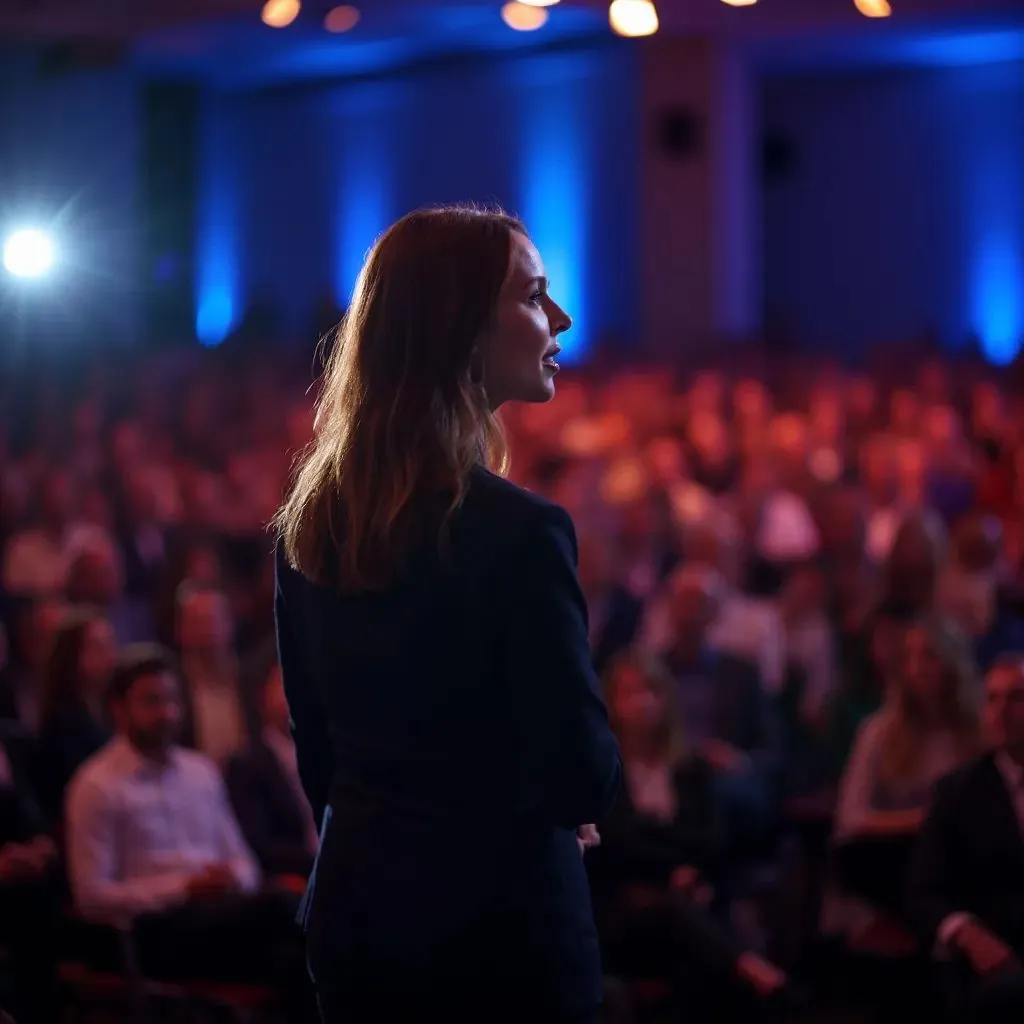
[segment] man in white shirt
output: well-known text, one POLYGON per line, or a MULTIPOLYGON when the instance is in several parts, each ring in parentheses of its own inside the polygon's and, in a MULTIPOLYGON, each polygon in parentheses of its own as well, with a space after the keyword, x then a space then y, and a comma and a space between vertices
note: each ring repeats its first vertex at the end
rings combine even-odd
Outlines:
POLYGON ((150 976, 166 978, 210 978, 227 981, 277 981, 290 990, 295 966, 302 959, 293 928, 294 899, 281 891, 261 890, 260 870, 241 835, 217 769, 206 756, 175 745, 183 714, 180 689, 167 657, 158 647, 131 648, 114 674, 109 699, 118 735, 80 768, 69 786, 66 805, 68 861, 73 898, 78 911, 90 921, 134 929, 142 971, 150 976))

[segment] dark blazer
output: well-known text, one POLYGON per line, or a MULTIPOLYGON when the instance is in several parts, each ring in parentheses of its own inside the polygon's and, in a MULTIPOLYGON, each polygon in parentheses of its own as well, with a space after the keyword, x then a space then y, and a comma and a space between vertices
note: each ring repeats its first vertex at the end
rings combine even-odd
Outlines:
POLYGON ((402 579, 386 591, 348 595, 311 584, 279 559, 276 604, 280 654, 303 782, 318 820, 327 814, 306 913, 308 958, 329 1011, 384 1020, 394 1011, 464 1020, 496 1019, 494 1014, 588 1012, 601 1001, 601 971, 586 876, 573 830, 603 817, 620 787, 620 758, 590 661, 585 604, 575 573, 576 547, 572 522, 563 510, 478 467, 441 550, 433 542, 414 554, 402 579))
POLYGON ((308 848, 307 821, 298 803, 294 785, 289 781, 276 755, 264 742, 258 741, 230 761, 225 772, 225 780, 234 811, 245 838, 266 873, 274 875, 294 874, 307 876, 312 867, 313 858, 308 848))
POLYGON ((911 869, 908 904, 910 917, 920 928, 926 942, 931 943, 945 918, 955 912, 970 913, 1019 952, 1024 951, 1024 842, 1007 786, 991 753, 974 760, 943 778, 936 786, 911 869))

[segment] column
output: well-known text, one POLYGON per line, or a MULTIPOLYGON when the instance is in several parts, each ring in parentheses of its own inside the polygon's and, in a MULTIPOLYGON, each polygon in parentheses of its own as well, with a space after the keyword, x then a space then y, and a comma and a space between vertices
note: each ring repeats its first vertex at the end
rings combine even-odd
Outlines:
POLYGON ((756 336, 761 320, 760 228, 760 156, 756 93, 752 70, 743 55, 719 43, 701 39, 678 39, 656 36, 641 43, 640 59, 642 146, 640 174, 641 326, 649 352, 667 359, 704 349, 711 344, 756 336))

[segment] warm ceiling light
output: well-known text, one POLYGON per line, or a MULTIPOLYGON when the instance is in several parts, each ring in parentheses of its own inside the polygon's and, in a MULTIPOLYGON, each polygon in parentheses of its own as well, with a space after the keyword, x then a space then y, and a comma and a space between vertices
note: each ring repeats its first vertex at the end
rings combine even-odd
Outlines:
POLYGON ((722 0, 722 2, 730 6, 739 7, 752 6, 758 2, 758 0, 722 0))
POLYGON ((609 10, 609 23, 614 32, 621 36, 630 37, 650 36, 658 30, 659 24, 657 12, 652 0, 612 0, 609 10))
POLYGON ((854 4, 858 11, 863 15, 870 18, 884 18, 890 16, 892 12, 891 6, 888 0, 854 0, 854 4))
POLYGON ((506 25, 517 31, 532 31, 541 28, 547 21, 549 16, 547 11, 541 7, 528 5, 517 0, 506 3, 501 7, 501 16, 506 25))
POLYGON ((327 13, 324 20, 324 27, 328 32, 337 33, 343 33, 353 29, 360 19, 360 13, 357 8, 347 5, 342 5, 334 8, 327 13))
POLYGON ((298 17, 301 7, 299 0, 266 0, 262 9, 261 18, 265 25, 275 28, 283 28, 289 25, 298 17))

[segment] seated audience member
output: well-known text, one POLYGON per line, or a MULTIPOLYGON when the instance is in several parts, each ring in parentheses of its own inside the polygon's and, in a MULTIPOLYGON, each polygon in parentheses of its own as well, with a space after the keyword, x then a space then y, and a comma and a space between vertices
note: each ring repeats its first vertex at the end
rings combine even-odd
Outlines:
POLYGON ((106 538, 90 542, 77 554, 70 565, 65 595, 72 605, 87 605, 101 610, 111 624, 118 642, 122 646, 139 642, 149 642, 155 639, 155 630, 150 612, 143 601, 126 599, 124 591, 124 572, 122 556, 114 542, 106 538))
POLYGON ((206 755, 221 767, 248 745, 249 738, 259 730, 251 720, 252 712, 242 688, 240 664, 233 643, 233 625, 231 611, 226 595, 218 588, 186 583, 179 592, 177 602, 177 635, 187 717, 184 730, 185 743, 206 755))
POLYGON ((106 743, 111 734, 107 721, 106 693, 117 656, 117 650, 110 622, 90 608, 69 612, 54 641, 44 681, 39 730, 35 745, 34 774, 38 796, 44 813, 54 822, 62 816, 65 788, 79 766, 106 743))
POLYGON ((980 746, 978 686, 966 640, 950 622, 930 616, 916 622, 904 635, 902 671, 884 706, 862 724, 841 782, 835 822, 836 861, 841 884, 848 892, 886 911, 903 915, 908 864, 935 781, 977 753, 980 746))
POLYGON ((625 654, 613 663, 605 685, 610 714, 622 753, 626 787, 601 829, 602 843, 588 858, 598 926, 609 971, 630 976, 664 976, 672 979, 674 1000, 689 1020, 698 1009, 722 1021, 726 1003, 735 1002, 738 1014, 751 1012, 750 996, 769 997, 781 992, 787 980, 781 971, 749 951, 694 896, 707 887, 701 881, 702 873, 719 882, 723 858, 711 774, 705 761, 687 754, 674 699, 675 681, 662 664, 641 654, 625 654))
POLYGON ((296 998, 304 985, 293 928, 294 901, 284 893, 261 889, 260 870, 239 831, 217 768, 206 756, 175 745, 183 714, 180 688, 167 656, 157 648, 131 649, 115 671, 109 699, 117 731, 115 738, 81 767, 68 789, 66 821, 69 876, 75 905, 82 917, 94 922, 133 927, 142 972, 155 978, 279 982, 296 998))
POLYGON ((778 720, 772 699, 765 691, 756 665, 718 648, 709 638, 709 628, 717 617, 724 586, 718 572, 696 566, 683 566, 669 579, 667 608, 670 640, 664 660, 676 682, 677 703, 695 754, 703 758, 713 771, 716 799, 725 817, 730 850, 741 857, 763 842, 774 820, 781 761, 778 720))
POLYGON ((42 816, 32 797, 25 762, 25 737, 5 725, 0 732, 0 940, 12 953, 11 971, 15 987, 16 1005, 11 1006, 21 1024, 49 1024, 57 1019, 55 960, 56 928, 59 916, 60 890, 56 847, 45 831, 42 816))
POLYGON ((66 612, 65 604, 53 598, 41 598, 27 601, 15 610, 8 654, 10 660, 8 669, 0 675, 0 719, 15 722, 30 734, 38 730, 43 681, 53 644, 66 612))
POLYGON ((258 859, 263 870, 271 874, 308 876, 318 845, 318 830, 299 780, 296 753, 289 726, 289 714, 279 665, 275 663, 264 683, 261 695, 263 729, 258 739, 243 753, 230 761, 226 774, 226 780, 233 807, 245 838, 258 859))
POLYGON ((993 516, 973 515, 964 518, 953 531, 953 560, 940 582, 938 599, 940 607, 960 624, 972 641, 976 661, 982 672, 986 672, 1000 655, 1024 650, 1024 622, 1005 605, 1000 590, 1005 570, 1004 552, 1005 548, 1004 531, 1001 522, 993 516))
POLYGON ((993 749, 943 778, 937 785, 911 868, 908 905, 911 916, 929 943, 937 943, 970 968, 967 986, 977 1024, 1012 1024, 1024 1019, 1024 809, 1024 656, 1003 656, 991 669, 986 680, 985 726, 993 749))
POLYGON ((902 670, 904 633, 910 621, 900 607, 882 603, 870 613, 856 640, 850 638, 840 662, 840 682, 825 713, 824 742, 833 782, 841 776, 849 759, 857 733, 865 720, 880 709, 888 692, 893 688, 902 670))
POLYGON ((644 602, 632 594, 619 579, 621 567, 614 538, 590 532, 582 534, 579 539, 579 579, 587 603, 591 644, 595 670, 601 675, 615 657, 630 646, 638 629, 644 602))

